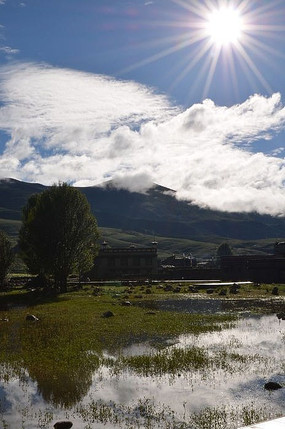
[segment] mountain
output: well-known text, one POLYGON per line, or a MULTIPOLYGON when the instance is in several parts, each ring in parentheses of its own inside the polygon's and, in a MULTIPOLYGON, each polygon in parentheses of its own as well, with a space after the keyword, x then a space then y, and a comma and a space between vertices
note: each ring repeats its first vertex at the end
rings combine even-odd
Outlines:
MULTIPOLYGON (((167 241, 170 252, 176 251, 169 246, 170 237, 175 243, 181 243, 178 247, 185 246, 188 250, 194 246, 207 249, 211 252, 223 241, 227 240, 242 253, 248 250, 253 251, 272 252, 273 243, 285 236, 285 218, 278 218, 266 215, 234 213, 229 213, 200 208, 185 201, 179 201, 174 197, 174 192, 157 184, 144 194, 114 188, 111 181, 106 187, 95 186, 79 188, 81 192, 85 194, 101 229, 109 237, 113 235, 113 239, 127 243, 134 242, 134 234, 139 242, 144 242, 155 236, 161 242, 167 241), (129 241, 126 235, 133 238, 129 241)), ((0 184, 0 228, 4 229, 12 236, 16 237, 20 224, 22 208, 31 194, 43 191, 47 187, 36 183, 27 183, 12 179, 1 179, 0 184)))

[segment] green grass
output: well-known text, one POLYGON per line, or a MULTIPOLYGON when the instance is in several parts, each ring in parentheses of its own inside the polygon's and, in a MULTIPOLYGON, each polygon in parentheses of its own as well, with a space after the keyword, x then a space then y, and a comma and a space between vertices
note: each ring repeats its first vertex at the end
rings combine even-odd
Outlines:
POLYGON ((100 401, 93 401, 88 404, 82 404, 78 406, 77 411, 78 415, 88 424, 87 429, 92 428, 94 423, 113 424, 126 424, 126 428, 153 428, 162 427, 165 429, 230 429, 250 425, 272 418, 272 410, 266 407, 256 406, 255 404, 243 406, 233 406, 205 407, 201 411, 188 414, 185 409, 185 414, 179 420, 175 415, 174 411, 169 407, 160 407, 155 404, 149 399, 143 399, 137 403, 127 407, 113 402, 107 404, 100 401))
MULTIPOLYGON (((21 226, 21 222, 20 220, 6 219, 2 219, 0 216, 0 230, 4 230, 10 238, 13 245, 16 245, 18 236, 19 230, 21 226)), ((1 217, 1 212, 0 215, 1 217)))
POLYGON ((122 288, 116 289, 110 288, 106 294, 102 289, 102 295, 94 296, 87 287, 87 290, 44 299, 37 296, 31 299, 32 294, 27 294, 23 291, 14 292, 2 298, 1 303, 6 299, 6 304, 11 301, 16 308, 8 311, 0 311, 0 319, 8 317, 9 322, 1 322, 0 341, 0 361, 7 365, 2 370, 1 379, 17 373, 20 377, 24 368, 28 370, 30 377, 38 382, 39 389, 44 398, 57 404, 63 401, 65 405, 76 403, 83 394, 87 392, 90 385, 93 371, 98 368, 102 360, 102 354, 104 350, 114 351, 134 342, 167 338, 174 337, 182 333, 190 332, 196 334, 221 329, 221 323, 233 321, 233 316, 194 315, 171 312, 157 312, 151 315, 143 308, 135 306, 127 307, 122 306, 120 298, 112 298, 114 290, 122 292, 122 288), (27 322, 25 318, 27 313, 31 313, 39 317, 39 322, 27 322), (109 309, 114 313, 114 317, 108 318, 102 318, 102 314, 109 309))
MULTIPOLYGON (((185 238, 161 236, 158 235, 154 236, 149 234, 113 228, 100 227, 101 242, 105 240, 113 247, 127 247, 131 244, 142 246, 150 246, 154 238, 158 243, 158 256, 163 259, 174 254, 179 255, 192 253, 196 257, 210 257, 215 256, 218 246, 224 241, 229 241, 230 246, 233 248, 234 254, 246 255, 247 254, 273 254, 274 237, 270 239, 250 240, 240 240, 234 239, 228 240, 227 237, 209 236, 195 240, 185 238)), ((21 221, 16 219, 9 219, 1 218, 1 211, 0 214, 0 229, 4 230, 10 237, 14 246, 17 242, 18 233, 21 226, 21 221)))

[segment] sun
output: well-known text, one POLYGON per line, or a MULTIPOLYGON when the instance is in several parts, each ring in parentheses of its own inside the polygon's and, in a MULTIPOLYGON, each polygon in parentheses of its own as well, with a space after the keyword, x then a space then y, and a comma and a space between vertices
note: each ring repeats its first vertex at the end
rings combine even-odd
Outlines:
POLYGON ((231 8, 223 8, 212 11, 208 18, 206 25, 206 34, 211 40, 214 45, 223 46, 227 46, 231 44, 235 44, 241 39, 243 31, 243 25, 242 18, 238 10, 231 8))
POLYGON ((285 33, 285 25, 283 21, 285 10, 285 6, 280 6, 284 0, 257 1, 249 0, 169 0, 178 11, 174 18, 172 12, 160 20, 154 21, 154 25, 171 30, 160 38, 148 41, 144 45, 146 50, 157 48, 152 54, 120 71, 121 74, 128 73, 133 70, 161 60, 168 56, 175 55, 176 59, 173 63, 173 70, 170 66, 171 81, 170 86, 171 90, 180 84, 191 74, 193 78, 188 94, 189 100, 197 88, 202 88, 201 99, 208 97, 216 73, 226 78, 228 85, 232 85, 231 89, 237 99, 239 98, 239 92, 242 87, 241 83, 245 80, 255 89, 259 84, 268 94, 272 94, 272 89, 258 65, 260 60, 267 64, 266 67, 273 65, 274 56, 283 56, 280 42, 283 38, 285 33), (177 55, 181 50, 181 60, 177 55), (275 48, 274 40, 278 41, 275 48), (198 72, 194 74, 195 68, 198 72))

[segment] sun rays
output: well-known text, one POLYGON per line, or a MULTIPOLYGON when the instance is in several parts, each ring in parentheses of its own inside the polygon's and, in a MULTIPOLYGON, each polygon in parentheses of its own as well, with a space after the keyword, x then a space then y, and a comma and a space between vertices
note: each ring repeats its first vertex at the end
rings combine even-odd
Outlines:
POLYGON ((257 59, 262 60, 263 64, 274 65, 274 56, 284 56, 272 43, 272 40, 280 38, 285 33, 285 26, 282 22, 282 9, 285 14, 284 5, 278 0, 272 1, 267 4, 260 5, 260 2, 247 0, 205 0, 201 1, 187 0, 171 0, 173 5, 177 6, 177 13, 171 17, 161 19, 155 25, 171 29, 171 36, 162 37, 158 40, 148 42, 148 48, 152 48, 156 52, 144 58, 120 72, 123 74, 170 56, 181 52, 181 61, 176 62, 170 72, 173 77, 170 89, 180 84, 195 67, 198 71, 196 80, 192 81, 191 88, 201 87, 201 99, 207 97, 212 85, 217 68, 221 66, 224 73, 228 72, 233 90, 237 93, 240 79, 237 69, 242 70, 242 77, 253 87, 260 87, 268 94, 272 93, 270 85, 256 63, 257 59), (173 28, 177 30, 177 34, 173 35, 173 28))

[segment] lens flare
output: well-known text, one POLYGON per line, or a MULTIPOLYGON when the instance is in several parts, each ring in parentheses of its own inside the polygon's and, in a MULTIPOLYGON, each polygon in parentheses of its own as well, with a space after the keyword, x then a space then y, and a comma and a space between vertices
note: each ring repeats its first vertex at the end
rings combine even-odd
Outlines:
POLYGON ((213 43, 223 46, 236 43, 240 39, 242 35, 242 30, 243 26, 241 17, 238 11, 230 8, 223 8, 215 10, 210 14, 206 28, 206 33, 211 39, 213 43))
POLYGON ((195 67, 198 71, 196 79, 192 80, 188 92, 188 98, 191 99, 192 92, 198 87, 203 87, 201 97, 202 99, 208 96, 217 69, 222 70, 227 77, 233 93, 238 98, 240 88, 239 81, 240 74, 242 70, 242 78, 248 82, 256 92, 256 87, 260 86, 270 95, 272 90, 256 61, 262 60, 268 68, 274 66, 274 57, 285 57, 275 41, 279 42, 284 38, 285 26, 283 19, 285 12, 284 0, 273 0, 266 2, 247 0, 171 0, 177 7, 177 14, 151 23, 159 28, 165 27, 170 29, 169 35, 165 31, 165 36, 139 45, 151 50, 152 54, 147 56, 121 71, 121 74, 127 73, 134 69, 147 66, 148 64, 157 62, 166 57, 174 55, 178 58, 177 52, 181 51, 181 60, 174 62, 168 73, 173 77, 170 90, 184 81, 195 67), (178 30, 176 35, 173 29, 178 30))

